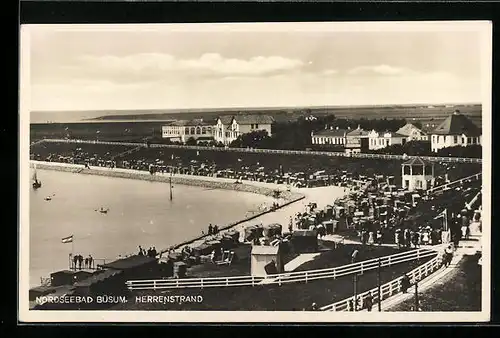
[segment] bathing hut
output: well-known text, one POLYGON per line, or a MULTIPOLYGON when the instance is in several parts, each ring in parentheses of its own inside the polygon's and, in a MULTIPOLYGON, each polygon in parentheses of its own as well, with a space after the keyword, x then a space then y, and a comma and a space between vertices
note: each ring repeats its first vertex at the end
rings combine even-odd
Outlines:
POLYGON ((79 295, 86 296, 108 294, 112 294, 121 293, 126 291, 125 281, 123 271, 110 269, 108 270, 102 270, 99 272, 95 273, 87 278, 78 282, 74 286, 74 292, 79 295))
POLYGON ((245 226, 244 233, 245 238, 244 236, 245 241, 251 241, 257 238, 258 238, 262 237, 262 233, 263 231, 262 227, 261 227, 257 225, 251 225, 246 227, 245 226))
POLYGON ((92 273, 85 271, 79 270, 75 271, 71 270, 64 270, 56 272, 51 274, 51 279, 50 285, 54 287, 64 285, 72 285, 77 282, 84 279, 88 278, 92 273))
POLYGON ((282 231, 282 225, 277 223, 273 223, 271 224, 265 225, 263 228, 263 235, 268 238, 281 235, 282 231))
POLYGON ((326 234, 333 234, 335 231, 334 224, 338 222, 336 221, 331 220, 327 221, 323 221, 322 224, 326 231, 326 234))
POLYGON ((124 272, 125 278, 129 279, 146 278, 157 274, 159 269, 158 263, 156 258, 145 256, 137 255, 132 256, 121 259, 102 265, 102 269, 119 270, 124 272))
POLYGON ((291 243, 293 248, 296 253, 303 253, 316 252, 318 249, 317 230, 297 230, 293 232, 291 239, 291 243))
POLYGON ((253 245, 251 253, 251 275, 256 276, 265 276, 272 273, 280 273, 284 271, 283 259, 279 245, 275 246, 261 246, 253 245))

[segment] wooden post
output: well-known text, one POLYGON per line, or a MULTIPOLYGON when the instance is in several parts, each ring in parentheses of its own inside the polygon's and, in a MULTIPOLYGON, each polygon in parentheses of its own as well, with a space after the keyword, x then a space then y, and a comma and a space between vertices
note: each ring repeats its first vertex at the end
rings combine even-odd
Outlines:
POLYGON ((357 296, 357 276, 356 272, 353 276, 353 280, 354 296, 353 307, 353 311, 356 312, 357 310, 357 301, 358 303, 357 296))
POLYGON ((378 306, 378 311, 381 312, 381 303, 382 299, 381 290, 381 260, 379 257, 378 261, 377 274, 377 288, 378 306))
POLYGON ((418 311, 419 307, 418 289, 418 281, 416 281, 415 284, 415 311, 418 311))

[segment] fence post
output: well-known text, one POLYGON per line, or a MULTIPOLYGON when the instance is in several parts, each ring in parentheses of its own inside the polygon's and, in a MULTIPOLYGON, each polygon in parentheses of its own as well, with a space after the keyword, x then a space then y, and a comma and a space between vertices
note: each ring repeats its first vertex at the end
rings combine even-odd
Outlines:
POLYGON ((153 290, 157 291, 156 290, 156 280, 153 280, 153 290))
POLYGON ((381 312, 381 303, 382 299, 381 288, 381 260, 379 257, 378 261, 377 274, 377 288, 378 306, 378 311, 381 312))
POLYGON ((418 308, 419 310, 419 305, 418 288, 418 281, 416 281, 415 284, 415 311, 419 311, 418 308))
POLYGON ((281 285, 281 275, 278 275, 278 283, 280 287, 281 285))
POLYGON ((256 285, 255 284, 255 279, 253 274, 251 277, 252 286, 256 285))
POLYGON ((176 279, 176 288, 179 288, 179 281, 180 280, 176 279))
POLYGON ((229 278, 226 278, 226 286, 230 285, 229 284, 229 278))
POLYGON ((306 270, 305 275, 305 283, 308 283, 308 273, 306 270))

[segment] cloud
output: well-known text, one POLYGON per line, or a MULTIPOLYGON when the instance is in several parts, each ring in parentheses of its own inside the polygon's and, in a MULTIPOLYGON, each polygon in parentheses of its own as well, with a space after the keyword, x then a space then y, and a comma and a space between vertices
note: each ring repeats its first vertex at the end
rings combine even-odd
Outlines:
POLYGON ((335 75, 339 73, 338 70, 332 69, 327 69, 325 70, 321 73, 321 74, 325 76, 330 76, 335 75))
POLYGON ((400 67, 396 67, 382 64, 384 65, 366 66, 360 66, 349 70, 348 73, 350 75, 373 75, 390 76, 411 75, 417 73, 411 69, 400 67))
POLYGON ((158 76, 170 74, 182 75, 217 76, 227 77, 236 76, 259 76, 294 71, 299 69, 305 65, 301 60, 285 58, 278 56, 268 56, 270 57, 259 56, 247 59, 226 58, 219 54, 215 53, 206 53, 197 58, 185 59, 180 59, 168 54, 152 53, 140 53, 121 57, 115 56, 83 56, 79 58, 80 63, 79 67, 86 69, 90 72, 99 72, 103 74, 127 76, 128 75, 139 75, 143 77, 154 75, 158 76))

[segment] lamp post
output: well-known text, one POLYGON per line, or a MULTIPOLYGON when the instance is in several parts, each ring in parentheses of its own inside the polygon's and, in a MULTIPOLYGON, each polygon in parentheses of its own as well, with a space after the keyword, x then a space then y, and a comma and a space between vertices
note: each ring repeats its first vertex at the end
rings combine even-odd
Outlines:
MULTIPOLYGON (((358 283, 357 276, 357 272, 354 272, 353 277, 353 288, 354 294, 353 311, 356 312, 357 310, 358 301, 357 298, 357 281, 358 283)), ((351 258, 351 262, 353 265, 356 261, 359 253, 359 251, 355 249, 352 254, 351 258)))

